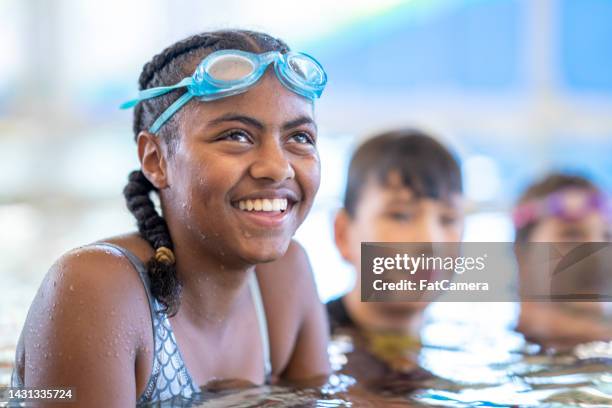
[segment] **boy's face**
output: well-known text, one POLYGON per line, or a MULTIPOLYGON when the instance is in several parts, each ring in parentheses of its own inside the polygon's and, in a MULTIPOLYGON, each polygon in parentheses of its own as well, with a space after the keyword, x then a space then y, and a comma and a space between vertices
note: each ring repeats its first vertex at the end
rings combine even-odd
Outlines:
MULTIPOLYGON (((403 185, 399 173, 390 173, 387 185, 382 185, 373 178, 368 179, 362 190, 352 218, 344 209, 337 214, 335 225, 335 238, 337 246, 343 258, 354 266, 356 273, 356 288, 360 288, 361 266, 360 254, 362 242, 460 242, 463 234, 464 217, 460 193, 455 195, 448 201, 437 200, 428 198, 417 198, 411 189, 403 185)), ((368 303, 369 307, 377 309, 390 316, 410 315, 425 308, 428 302, 407 302, 396 302, 368 303)))
POLYGON ((425 198, 417 198, 412 190, 402 184, 399 174, 391 173, 387 185, 382 185, 371 177, 363 188, 356 206, 355 216, 351 217, 344 210, 339 213, 336 220, 336 242, 343 257, 353 265, 358 272, 360 269, 360 254, 361 242, 459 242, 462 238, 464 219, 461 196, 457 194, 447 201, 425 198))

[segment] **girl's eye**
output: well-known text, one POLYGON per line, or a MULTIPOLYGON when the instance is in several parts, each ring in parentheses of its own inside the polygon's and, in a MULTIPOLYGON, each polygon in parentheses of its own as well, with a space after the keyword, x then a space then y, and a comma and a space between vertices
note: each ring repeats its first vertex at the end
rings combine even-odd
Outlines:
POLYGON ((232 131, 227 132, 221 136, 218 140, 232 141, 242 143, 250 143, 250 138, 248 134, 243 131, 236 130, 232 130, 232 131))
POLYGON ((299 144, 309 144, 314 145, 315 143, 313 137, 308 134, 304 132, 298 132, 300 133, 293 134, 290 138, 299 144))

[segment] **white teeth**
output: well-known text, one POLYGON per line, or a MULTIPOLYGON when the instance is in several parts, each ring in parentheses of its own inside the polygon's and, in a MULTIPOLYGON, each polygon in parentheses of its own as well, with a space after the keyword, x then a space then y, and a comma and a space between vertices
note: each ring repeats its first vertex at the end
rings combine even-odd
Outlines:
POLYGON ((238 207, 240 210, 251 211, 266 211, 271 212, 276 211, 284 211, 288 208, 288 203, 287 199, 267 199, 263 198, 265 199, 244 200, 238 201, 238 207))

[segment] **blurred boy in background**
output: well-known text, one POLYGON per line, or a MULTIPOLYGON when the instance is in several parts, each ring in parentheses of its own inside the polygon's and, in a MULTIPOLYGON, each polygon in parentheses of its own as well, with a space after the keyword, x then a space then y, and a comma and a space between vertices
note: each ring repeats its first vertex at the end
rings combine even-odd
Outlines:
POLYGON ((343 207, 337 214, 334 225, 336 245, 343 258, 353 266, 356 273, 356 283, 353 289, 345 295, 328 303, 327 308, 332 334, 350 334, 354 339, 362 338, 366 341, 362 346, 369 351, 364 354, 353 353, 344 371, 362 380, 367 378, 382 380, 389 369, 409 372, 415 364, 405 358, 405 350, 418 345, 418 334, 426 302, 361 302, 361 242, 460 242, 463 233, 464 217, 462 205, 462 182, 459 164, 453 155, 441 144, 427 134, 414 130, 397 130, 375 136, 361 145, 354 154, 350 163, 343 207))

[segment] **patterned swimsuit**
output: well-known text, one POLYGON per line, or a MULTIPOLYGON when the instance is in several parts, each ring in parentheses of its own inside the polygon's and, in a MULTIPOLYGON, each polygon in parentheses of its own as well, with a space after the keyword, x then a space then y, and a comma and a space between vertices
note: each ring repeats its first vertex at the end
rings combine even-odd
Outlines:
MULTIPOLYGON (((144 263, 135 255, 126 249, 110 243, 96 243, 95 246, 109 248, 119 252, 129 260, 137 271, 146 290, 151 314, 154 348, 154 353, 151 374, 144 391, 137 401, 137 405, 149 404, 177 397, 191 398, 199 389, 188 372, 180 351, 167 315, 161 311, 163 306, 151 295, 149 278, 144 263)), ((266 378, 270 376, 271 368, 269 354, 269 344, 266 317, 256 276, 252 273, 249 286, 255 304, 263 346, 266 378)), ((13 387, 23 387, 23 383, 16 368, 13 372, 11 383, 13 387)))

